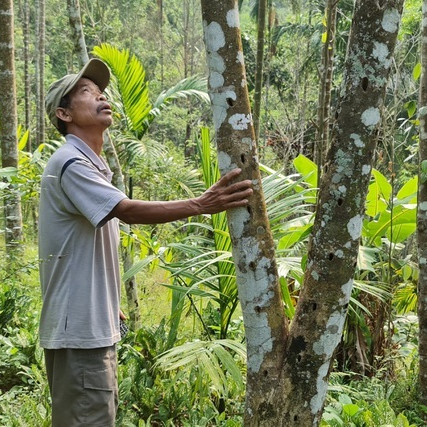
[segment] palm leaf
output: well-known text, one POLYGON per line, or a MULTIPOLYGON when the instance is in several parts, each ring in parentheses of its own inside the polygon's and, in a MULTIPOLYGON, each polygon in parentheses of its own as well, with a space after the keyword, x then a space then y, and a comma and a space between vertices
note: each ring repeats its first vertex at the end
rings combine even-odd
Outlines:
POLYGON ((139 135, 143 134, 147 127, 146 121, 151 110, 151 105, 149 98, 148 84, 145 78, 145 71, 143 66, 136 56, 130 54, 128 50, 120 50, 111 45, 105 43, 94 47, 93 53, 108 64, 117 80, 120 93, 125 112, 129 120, 129 129, 135 132, 139 135))

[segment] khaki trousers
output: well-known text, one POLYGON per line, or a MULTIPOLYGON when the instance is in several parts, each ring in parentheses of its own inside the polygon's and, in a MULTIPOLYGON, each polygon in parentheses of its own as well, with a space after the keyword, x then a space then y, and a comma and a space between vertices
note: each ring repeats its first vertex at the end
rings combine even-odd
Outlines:
POLYGON ((78 427, 82 426, 99 427, 114 427, 118 403, 117 370, 117 358, 115 345, 108 347, 93 349, 63 349, 51 350, 45 349, 45 358, 48 381, 52 400, 52 427, 78 427))

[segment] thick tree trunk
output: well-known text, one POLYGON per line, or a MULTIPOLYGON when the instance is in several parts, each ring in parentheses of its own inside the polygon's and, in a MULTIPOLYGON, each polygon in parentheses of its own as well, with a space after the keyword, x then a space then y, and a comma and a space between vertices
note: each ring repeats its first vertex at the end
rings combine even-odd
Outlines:
MULTIPOLYGON (((17 125, 17 114, 16 95, 14 57, 14 25, 13 4, 12 0, 0 0, 0 105, 0 135, 1 147, 2 167, 13 167, 18 168, 17 125)), ((22 239, 22 221, 20 197, 16 188, 11 184, 9 191, 4 192, 5 243, 7 256, 13 257, 22 239)))
MULTIPOLYGON (((419 267, 420 271, 418 285, 418 306, 419 328, 419 372, 420 400, 421 404, 427 406, 427 0, 423 0, 422 38, 421 36, 422 52, 422 72, 420 90, 419 112, 420 124, 420 138, 419 157, 420 165, 417 218, 419 267)), ((424 413, 424 420, 427 424, 427 413, 424 413)))
POLYGON ((288 399, 277 397, 275 406, 286 415, 282 419, 282 425, 304 426, 319 425, 327 389, 327 382, 335 348, 340 341, 352 287, 365 207, 364 203, 368 188, 376 144, 376 132, 380 117, 404 0, 356 0, 346 62, 346 67, 338 113, 320 187, 319 197, 312 237, 309 246, 308 262, 302 291, 288 340, 283 376, 284 392, 288 399))
POLYGON ((264 405, 278 381, 284 355, 283 351, 287 328, 278 280, 278 275, 274 254, 275 248, 268 222, 260 177, 255 137, 248 95, 239 25, 239 17, 237 0, 202 0, 202 13, 209 74, 209 88, 213 109, 213 115, 218 151, 218 160, 220 171, 224 173, 236 167, 242 168, 242 179, 251 179, 254 184, 254 193, 247 208, 234 209, 227 212, 236 270, 239 298, 242 308, 245 326, 248 362, 247 377, 247 398, 245 420, 246 425, 259 425, 260 414, 270 409, 264 405))
POLYGON ((322 55, 322 60, 320 70, 320 83, 318 105, 317 128, 315 143, 315 151, 314 160, 318 167, 318 182, 320 182, 321 172, 324 160, 324 154, 328 150, 329 137, 330 115, 332 85, 333 69, 333 61, 335 40, 336 24, 337 6, 338 0, 326 0, 326 14, 327 18, 326 39, 323 46, 322 55))
POLYGON ((260 121, 261 103, 262 95, 263 73, 264 55, 265 31, 267 0, 259 0, 258 11, 257 47, 256 66, 255 82, 254 105, 253 109, 254 109, 253 119, 254 123, 255 140, 259 143, 260 121))

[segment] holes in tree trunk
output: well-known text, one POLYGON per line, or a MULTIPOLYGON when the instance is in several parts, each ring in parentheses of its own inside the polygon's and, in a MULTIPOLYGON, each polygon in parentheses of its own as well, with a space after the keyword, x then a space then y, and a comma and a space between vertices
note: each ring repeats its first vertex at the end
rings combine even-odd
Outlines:
POLYGON ((232 107, 234 104, 234 102, 232 98, 226 98, 226 101, 228 105, 232 107))
POLYGON ((293 419, 294 421, 298 421, 298 415, 294 415, 293 419))
POLYGON ((259 306, 255 306, 254 310, 258 313, 262 312, 261 311, 261 307, 259 306))
POLYGON ((297 362, 300 362, 302 358, 303 357, 299 354, 297 357, 297 362))
POLYGON ((264 377, 267 377, 268 376, 268 372, 269 371, 265 370, 263 372, 264 377))
POLYGON ((251 213, 251 207, 249 206, 247 206, 247 210, 250 215, 251 213))
POLYGON ((317 303, 313 303, 312 306, 312 310, 315 311, 317 310, 317 303))
POLYGON ((362 79, 361 86, 362 84, 362 89, 366 92, 367 90, 369 85, 369 81, 367 77, 365 77, 362 79))
POLYGON ((334 257, 334 254, 333 253, 329 253, 328 258, 331 262, 332 261, 334 257))
POLYGON ((253 270, 255 270, 256 266, 255 262, 251 261, 249 264, 249 268, 253 270))
POLYGON ((343 199, 341 198, 340 197, 337 201, 338 206, 342 206, 343 202, 343 199))
POLYGON ((246 158, 244 154, 241 154, 241 162, 244 163, 246 162, 246 158))

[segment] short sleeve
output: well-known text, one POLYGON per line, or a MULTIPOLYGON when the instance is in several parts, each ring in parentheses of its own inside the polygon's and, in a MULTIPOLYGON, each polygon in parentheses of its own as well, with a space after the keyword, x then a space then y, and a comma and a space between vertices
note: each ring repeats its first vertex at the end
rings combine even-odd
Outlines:
POLYGON ((79 159, 68 166, 61 179, 61 185, 65 193, 76 209, 95 227, 99 227, 103 225, 103 220, 120 201, 127 198, 125 194, 112 185, 106 177, 93 165, 87 160, 79 159))

